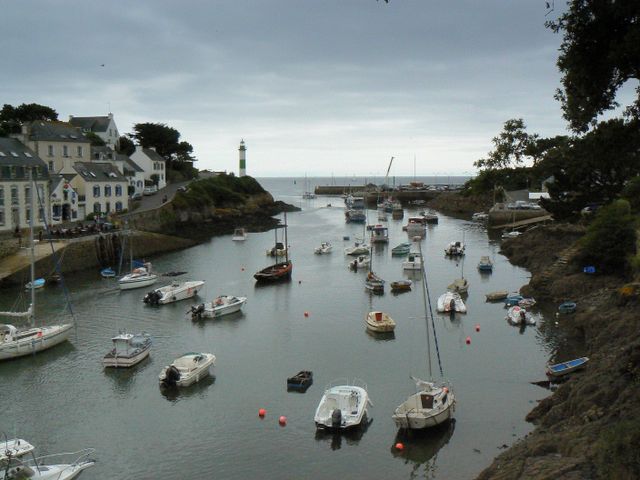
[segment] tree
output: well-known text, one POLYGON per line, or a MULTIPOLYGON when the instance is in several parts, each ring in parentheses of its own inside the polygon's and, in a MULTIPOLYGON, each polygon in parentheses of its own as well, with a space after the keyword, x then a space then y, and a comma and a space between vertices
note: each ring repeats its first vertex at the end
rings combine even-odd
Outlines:
POLYGON ((55 121, 59 118, 56 111, 50 107, 33 103, 31 104, 22 104, 16 107, 6 103, 0 111, 0 128, 1 134, 5 136, 11 133, 19 133, 21 124, 27 122, 40 120, 45 121, 55 121))
MULTIPOLYGON (((640 79, 640 1, 571 0, 567 11, 555 22, 548 22, 547 26, 557 33, 562 31, 564 35, 557 64, 562 74, 562 90, 558 90, 556 96, 562 103, 564 116, 574 131, 581 133, 594 126, 599 115, 618 106, 616 102, 616 93, 629 79, 640 79)), ((635 103, 627 108, 627 114, 632 118, 640 119, 640 85, 636 90, 635 103)))
POLYGON ((129 156, 135 152, 135 145, 133 141, 127 136, 120 136, 118 142, 118 147, 117 152, 129 156))
POLYGON ((194 159, 191 155, 193 148, 189 143, 184 141, 180 142, 180 133, 175 129, 164 124, 154 123, 139 123, 134 125, 134 133, 128 135, 134 139, 144 148, 155 147, 157 152, 166 159, 170 168, 174 168, 179 164, 186 161, 193 161, 194 159))
POLYGON ((522 166, 525 158, 530 157, 529 149, 538 137, 536 134, 530 136, 526 131, 526 127, 522 119, 509 119, 504 124, 503 131, 496 137, 493 138, 494 150, 489 153, 487 158, 477 160, 474 164, 477 168, 491 170, 522 166))
POLYGON ((91 146, 105 146, 106 144, 104 140, 95 133, 93 132, 85 132, 85 137, 87 137, 90 141, 91 142, 91 146))

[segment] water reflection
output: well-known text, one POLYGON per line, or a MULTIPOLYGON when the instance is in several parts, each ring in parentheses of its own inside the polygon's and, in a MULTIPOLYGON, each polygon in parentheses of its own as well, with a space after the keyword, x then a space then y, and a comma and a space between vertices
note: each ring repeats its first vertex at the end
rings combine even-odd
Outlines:
POLYGON ((211 375, 187 387, 168 386, 159 382, 160 393, 169 401, 175 403, 180 400, 196 396, 204 398, 206 395, 206 391, 209 386, 215 383, 216 376, 211 375))
POLYGON ((365 417, 360 426, 342 430, 317 429, 315 435, 315 440, 319 442, 329 442, 331 450, 338 450, 342 447, 343 439, 347 445, 357 445, 360 441, 364 434, 368 429, 373 420, 365 417))
POLYGON ((128 393, 133 384, 135 383, 136 375, 140 374, 149 368, 151 364, 151 357, 148 356, 134 366, 126 368, 104 368, 104 375, 113 382, 114 387, 114 391, 120 394, 124 393, 128 393))
POLYGON ((395 340, 395 333, 394 331, 388 332, 376 332, 372 331, 365 327, 365 329, 366 333, 370 336, 373 341, 381 341, 383 342, 395 340))
POLYGON ((423 478, 428 479, 436 477, 437 465, 437 454, 448 443, 452 436, 455 429, 455 419, 451 419, 450 421, 433 428, 421 430, 407 430, 403 429, 399 430, 395 438, 394 444, 391 448, 391 452, 394 457, 403 459, 405 464, 412 464, 412 468, 410 472, 410 478, 423 478), (399 450, 394 446, 399 442, 403 444, 403 449, 399 450))

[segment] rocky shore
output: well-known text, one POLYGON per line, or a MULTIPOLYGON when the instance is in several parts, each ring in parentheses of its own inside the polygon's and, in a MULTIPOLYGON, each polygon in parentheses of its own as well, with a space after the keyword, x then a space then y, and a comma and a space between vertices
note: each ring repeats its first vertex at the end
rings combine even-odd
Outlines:
POLYGON ((479 480, 500 479, 625 479, 640 478, 640 341, 639 300, 640 286, 621 277, 585 274, 578 261, 579 239, 585 231, 582 227, 570 225, 557 225, 532 229, 517 238, 505 241, 502 250, 512 263, 525 267, 532 273, 531 281, 521 291, 539 300, 558 303, 569 298, 578 304, 576 314, 557 316, 561 331, 568 343, 582 345, 582 351, 577 353, 591 358, 587 368, 574 374, 538 403, 525 419, 536 424, 535 430, 495 459, 493 463, 478 476, 479 480))

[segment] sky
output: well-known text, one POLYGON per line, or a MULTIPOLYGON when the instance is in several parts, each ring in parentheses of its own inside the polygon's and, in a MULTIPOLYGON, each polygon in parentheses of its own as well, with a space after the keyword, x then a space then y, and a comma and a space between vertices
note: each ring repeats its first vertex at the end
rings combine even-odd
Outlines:
POLYGON ((553 98, 561 80, 556 64, 561 37, 544 27, 544 21, 557 18, 566 2, 555 0, 555 11, 548 12, 545 0, 349 0, 138 0, 134 1, 0 0, 4 28, 0 41, 3 63, 0 69, 0 104, 37 103, 55 108, 61 121, 73 116, 99 116, 112 112, 121 134, 131 132, 134 124, 143 122, 162 123, 179 130, 182 139, 193 145, 198 168, 238 172, 238 144, 243 138, 247 148, 247 173, 253 176, 383 176, 393 156, 391 175, 475 175, 474 162, 491 151, 492 141, 509 118, 523 118, 528 132, 548 136, 568 133, 559 103, 553 98))

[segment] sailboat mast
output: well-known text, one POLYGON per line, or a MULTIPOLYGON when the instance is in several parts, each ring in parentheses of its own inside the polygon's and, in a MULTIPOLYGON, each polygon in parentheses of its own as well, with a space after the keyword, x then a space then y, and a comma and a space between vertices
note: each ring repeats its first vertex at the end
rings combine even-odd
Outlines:
POLYGON ((29 228, 30 260, 31 294, 31 325, 34 326, 35 322, 35 258, 34 235, 33 231, 34 221, 34 210, 35 202, 34 191, 35 185, 33 177, 33 167, 29 167, 30 195, 29 201, 30 205, 29 228))
POLYGON ((429 320, 427 317, 427 304, 426 279, 425 262, 423 257, 422 252, 421 242, 416 242, 418 243, 421 260, 421 270, 423 277, 423 283, 422 287, 423 293, 423 303, 425 315, 426 327, 427 350, 428 364, 429 378, 432 379, 433 377, 432 370, 430 337, 429 324, 429 320))
MULTIPOLYGON (((287 225, 287 219, 286 212, 284 212, 284 236, 285 260, 288 264, 289 259, 288 256, 288 246, 287 225)), ((276 254, 277 256, 277 251, 276 254)))

